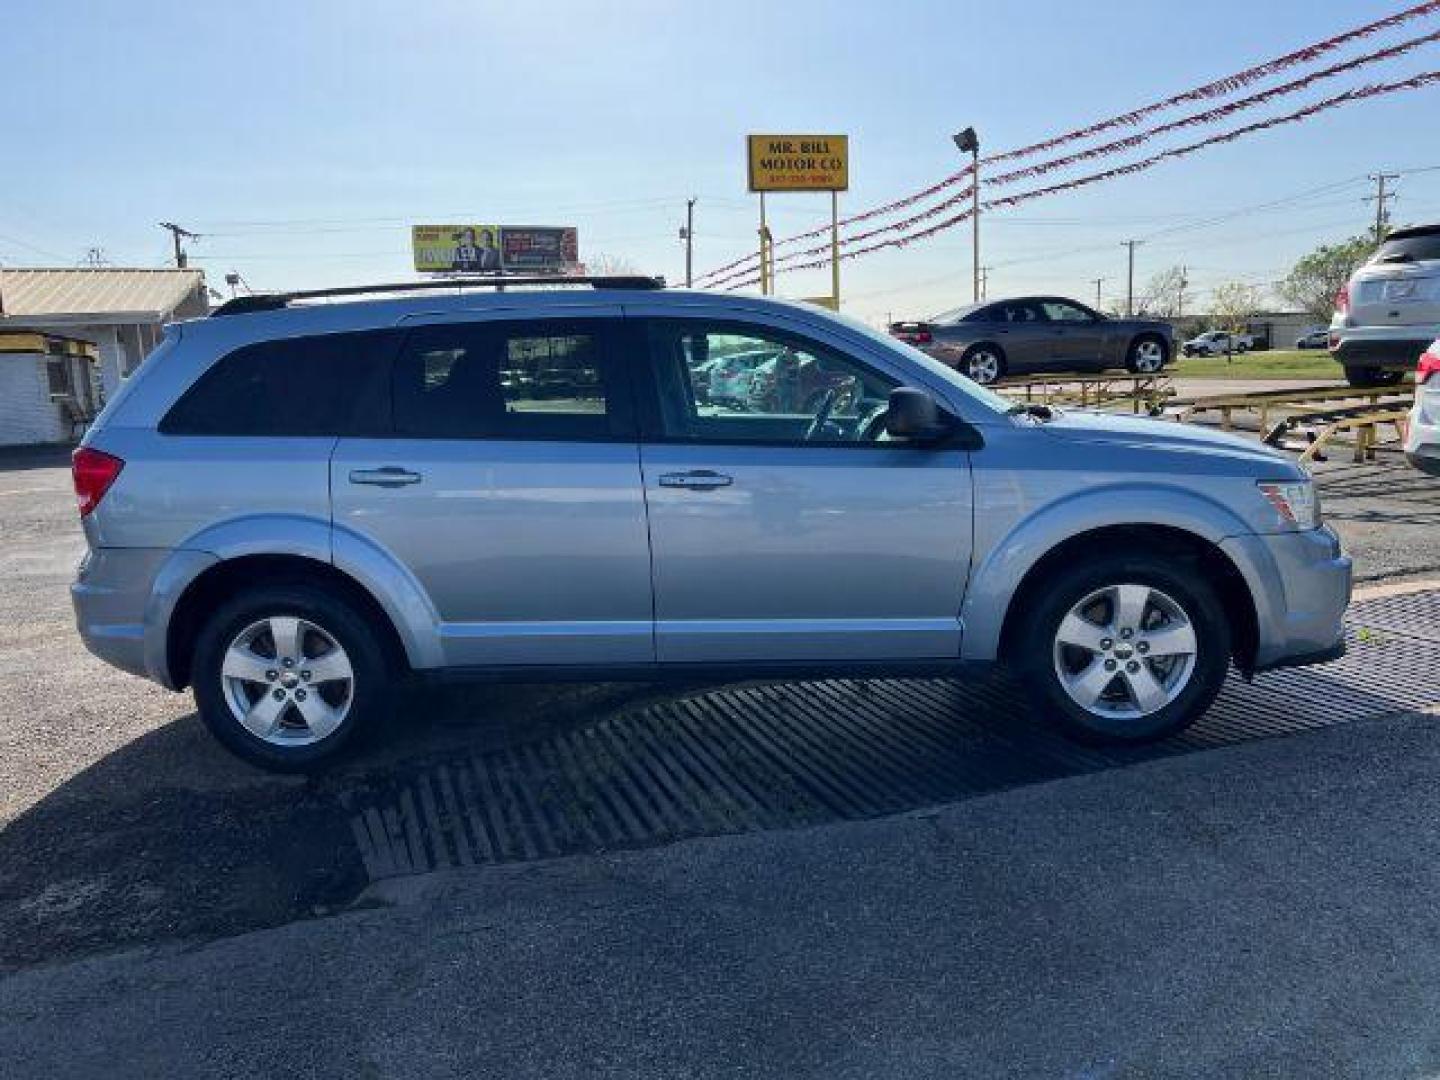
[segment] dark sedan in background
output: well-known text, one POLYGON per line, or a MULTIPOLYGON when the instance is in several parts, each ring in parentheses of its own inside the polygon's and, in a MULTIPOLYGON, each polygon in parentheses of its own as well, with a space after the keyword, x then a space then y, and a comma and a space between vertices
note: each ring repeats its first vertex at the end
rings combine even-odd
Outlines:
POLYGON ((892 323, 889 332, 982 384, 990 384, 1008 375, 1063 371, 1092 373, 1121 367, 1135 374, 1152 374, 1159 371, 1173 355, 1173 330, 1168 323, 1159 320, 1109 318, 1073 300, 1048 295, 982 302, 958 308, 925 321, 892 323))

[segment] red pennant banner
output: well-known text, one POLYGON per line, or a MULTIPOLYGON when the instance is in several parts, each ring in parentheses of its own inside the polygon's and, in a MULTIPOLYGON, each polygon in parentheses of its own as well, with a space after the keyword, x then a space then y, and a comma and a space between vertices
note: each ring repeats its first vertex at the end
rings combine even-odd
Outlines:
MULTIPOLYGON (((1431 71, 1401 81, 1368 85, 1346 91, 1291 112, 1219 133, 1192 143, 1172 148, 1143 159, 1110 169, 1039 188, 987 200, 982 205, 985 210, 1011 207, 1042 197, 1145 171, 1163 162, 1191 155, 1209 146, 1231 142, 1257 132, 1304 121, 1317 114, 1348 104, 1386 95, 1417 89, 1440 83, 1440 71, 1431 71)), ((972 215, 968 209, 921 230, 843 252, 840 257, 847 260, 890 247, 902 248, 960 224, 972 215)), ((829 266, 829 258, 821 258, 777 268, 778 273, 829 266)), ((730 286, 731 291, 759 283, 757 275, 730 286)))
MULTIPOLYGON (((1440 40, 1439 31, 1340 63, 1254 95, 1097 146, 1030 166, 981 178, 986 188, 1046 174, 1083 161, 1105 157, 1135 148, 1161 134, 1209 123, 1294 93, 1320 81, 1408 53, 1421 46, 1440 40)), ((1147 115, 1188 101, 1203 100, 1234 91, 1262 77, 1314 59, 1346 44, 1440 10, 1440 0, 1430 0, 1387 18, 1373 22, 1215 82, 1060 137, 983 159, 987 164, 1029 155, 1121 126, 1134 124, 1147 115)), ((840 220, 842 229, 907 208, 967 179, 972 171, 968 166, 929 187, 883 205, 840 220)), ((840 239, 844 248, 889 232, 901 232, 942 213, 971 196, 970 188, 906 218, 840 239)), ((697 283, 707 287, 723 285, 757 269, 759 253, 752 253, 698 276, 697 283)), ((825 235, 831 227, 827 224, 774 242, 775 249, 825 235)), ((781 255, 776 267, 829 251, 827 243, 781 255)))
POLYGON ((1154 113, 1179 105, 1224 96, 1264 78, 1304 63, 1312 61, 1345 45, 1428 15, 1440 10, 1440 0, 1427 0, 1388 17, 1356 28, 1237 73, 1129 112, 1062 135, 990 157, 987 163, 1026 157, 1052 149, 1070 141, 1087 138, 1115 128, 1134 125, 1154 113))

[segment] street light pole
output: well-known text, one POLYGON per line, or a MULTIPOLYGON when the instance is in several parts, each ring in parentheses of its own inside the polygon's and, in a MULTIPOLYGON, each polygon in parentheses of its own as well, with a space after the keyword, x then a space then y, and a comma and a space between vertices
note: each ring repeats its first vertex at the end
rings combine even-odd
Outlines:
POLYGON ((952 137, 955 144, 961 152, 969 152, 971 157, 972 205, 972 240, 973 244, 972 263, 973 285, 973 300, 978 303, 982 297, 979 230, 980 224, 979 170, 980 166, 979 152, 980 146, 977 133, 973 127, 968 127, 952 137))
POLYGON ((1102 304, 1102 299, 1101 286, 1105 279, 1102 276, 1092 280, 1095 287, 1095 307, 1098 312, 1101 308, 1102 304))

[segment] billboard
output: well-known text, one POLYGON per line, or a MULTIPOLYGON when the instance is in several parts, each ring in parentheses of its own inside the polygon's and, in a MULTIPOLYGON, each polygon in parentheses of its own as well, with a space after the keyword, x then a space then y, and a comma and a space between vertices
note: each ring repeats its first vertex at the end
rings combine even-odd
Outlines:
POLYGON ((747 138, 749 191, 754 192, 781 191, 848 191, 848 135, 763 135, 751 134, 747 138))
POLYGON ((426 273, 565 273, 578 264, 578 235, 576 229, 563 227, 520 227, 464 223, 445 225, 416 225, 412 227, 412 246, 415 270, 426 273))
POLYGON ((557 273, 562 272, 578 263, 578 234, 575 228, 535 227, 507 227, 501 228, 502 264, 506 272, 524 272, 557 273))

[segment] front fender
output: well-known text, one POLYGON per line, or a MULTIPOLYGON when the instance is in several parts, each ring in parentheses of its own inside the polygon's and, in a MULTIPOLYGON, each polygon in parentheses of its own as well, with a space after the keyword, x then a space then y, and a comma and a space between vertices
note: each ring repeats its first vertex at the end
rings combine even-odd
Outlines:
MULTIPOLYGON (((1009 606, 1026 575, 1051 550, 1076 536, 1108 527, 1153 525, 1180 530, 1217 545, 1226 537, 1253 531, 1223 503, 1178 485, 1152 482, 1094 487, 1058 499, 1038 511, 1024 514, 988 541, 979 534, 988 509, 977 501, 977 545, 973 556, 970 582, 961 608, 963 658, 984 661, 996 659, 1009 606)), ((1255 580, 1247 573, 1247 581, 1254 590, 1255 580)))

